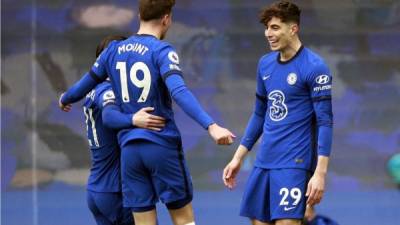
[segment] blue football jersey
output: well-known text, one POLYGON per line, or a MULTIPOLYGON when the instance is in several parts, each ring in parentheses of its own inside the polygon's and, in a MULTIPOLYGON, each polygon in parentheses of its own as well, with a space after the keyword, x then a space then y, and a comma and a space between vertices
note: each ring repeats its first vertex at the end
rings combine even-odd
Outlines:
POLYGON ((331 111, 331 98, 332 78, 329 70, 322 58, 307 48, 301 47, 295 56, 286 62, 281 62, 279 52, 273 52, 262 57, 259 62, 257 77, 257 88, 256 92, 257 96, 267 102, 267 107, 264 122, 263 131, 263 135, 259 151, 256 157, 255 166, 268 169, 279 168, 292 168, 313 169, 317 152, 317 135, 316 116, 320 110, 331 111), (313 102, 329 100, 328 109, 315 108, 313 102))
POLYGON ((83 107, 87 129, 87 135, 91 152, 91 158, 92 164, 88 181, 87 189, 92 191, 101 192, 117 192, 121 191, 120 174, 120 150, 117 138, 117 132, 104 126, 102 120, 102 113, 103 105, 110 103, 114 103, 115 99, 114 93, 112 91, 110 82, 106 81, 99 84, 86 96, 83 107))
POLYGON ((175 123, 172 108, 172 103, 170 95, 164 81, 169 75, 176 74, 181 75, 181 71, 179 67, 179 58, 174 48, 169 44, 151 35, 134 35, 124 41, 111 42, 106 50, 101 54, 92 68, 91 73, 102 79, 109 75, 117 102, 121 107, 123 113, 134 113, 144 107, 155 107, 153 114, 166 118, 166 126, 160 131, 155 131, 139 128, 122 130, 118 135, 119 140, 121 147, 130 140, 139 139, 145 139, 165 146, 176 147, 180 142, 180 134, 175 123))

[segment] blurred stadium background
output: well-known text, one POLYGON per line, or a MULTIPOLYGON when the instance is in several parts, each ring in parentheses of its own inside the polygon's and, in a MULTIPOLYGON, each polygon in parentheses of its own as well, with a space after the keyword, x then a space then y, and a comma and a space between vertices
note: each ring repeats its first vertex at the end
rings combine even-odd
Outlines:
MULTIPOLYGON (((85 185, 90 163, 82 111, 78 103, 71 113, 62 113, 57 106, 58 95, 90 68, 95 59, 95 47, 104 36, 111 34, 130 34, 138 29, 136 1, 128 0, 2 0, 1 5, 1 206, 1 225, 44 225, 95 224, 86 205, 85 185)), ((302 8, 301 35, 304 45, 313 49, 325 58, 334 75, 334 141, 325 199, 317 209, 320 213, 329 215, 343 225, 394 225, 400 222, 400 190, 386 168, 389 158, 400 151, 400 0, 300 0, 295 2, 302 8)), ((258 23, 258 11, 271 1, 250 0, 178 0, 174 10, 174 23, 166 39, 178 48, 186 81, 191 89, 215 119, 238 134, 238 141, 231 147, 216 147, 201 128, 176 107, 176 119, 182 133, 185 148, 195 187, 194 205, 198 224, 240 225, 249 223, 238 215, 241 194, 254 157, 254 151, 246 162, 240 175, 238 188, 234 191, 225 190, 220 178, 222 169, 231 157, 243 132, 253 107, 256 65, 259 57, 268 51, 262 25, 258 23)), ((164 207, 160 206, 160 224, 170 224, 164 207)), ((390 164, 392 170, 399 170, 397 162, 390 164)))

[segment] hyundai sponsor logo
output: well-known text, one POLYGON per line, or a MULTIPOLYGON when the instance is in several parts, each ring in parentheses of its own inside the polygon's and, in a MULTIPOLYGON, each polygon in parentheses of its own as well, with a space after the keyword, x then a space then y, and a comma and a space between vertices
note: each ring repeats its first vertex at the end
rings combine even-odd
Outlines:
POLYGON ((327 84, 330 80, 330 79, 328 75, 321 75, 317 77, 316 80, 317 83, 322 85, 327 84))

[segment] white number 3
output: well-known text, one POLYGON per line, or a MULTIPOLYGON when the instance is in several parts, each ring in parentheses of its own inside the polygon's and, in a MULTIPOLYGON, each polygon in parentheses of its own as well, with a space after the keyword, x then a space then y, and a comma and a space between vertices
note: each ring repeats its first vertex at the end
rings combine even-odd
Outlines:
MULTIPOLYGON (((146 64, 142 62, 137 62, 131 67, 130 72, 130 79, 133 84, 137 87, 139 88, 143 88, 142 92, 137 102, 141 103, 146 101, 150 90, 151 82, 151 76, 150 71, 146 64), (137 74, 138 70, 143 72, 143 79, 141 80, 138 79, 137 74)), ((127 78, 126 66, 126 62, 117 62, 116 69, 120 71, 121 94, 123 102, 129 102, 130 100, 128 89, 127 78)))
POLYGON ((287 188, 281 188, 279 194, 279 195, 283 196, 281 200, 279 205, 289 205, 289 201, 288 203, 287 198, 289 195, 290 192, 290 197, 295 200, 292 205, 296 205, 300 202, 302 194, 301 195, 301 190, 298 188, 292 188, 289 193, 289 189, 287 188))

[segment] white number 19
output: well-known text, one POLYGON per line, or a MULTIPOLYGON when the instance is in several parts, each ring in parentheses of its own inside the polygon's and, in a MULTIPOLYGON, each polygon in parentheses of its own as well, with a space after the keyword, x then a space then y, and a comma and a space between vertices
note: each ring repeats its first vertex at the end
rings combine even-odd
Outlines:
MULTIPOLYGON (((142 62, 137 62, 131 67, 130 72, 130 79, 133 84, 137 87, 139 88, 143 88, 142 92, 137 102, 141 103, 146 101, 150 90, 151 84, 151 76, 150 71, 146 64, 142 62), (137 74, 138 70, 143 72, 143 79, 141 80, 138 79, 137 74)), ((128 89, 126 65, 126 62, 117 62, 116 69, 120 71, 121 91, 122 98, 123 102, 129 102, 130 100, 128 89)))

